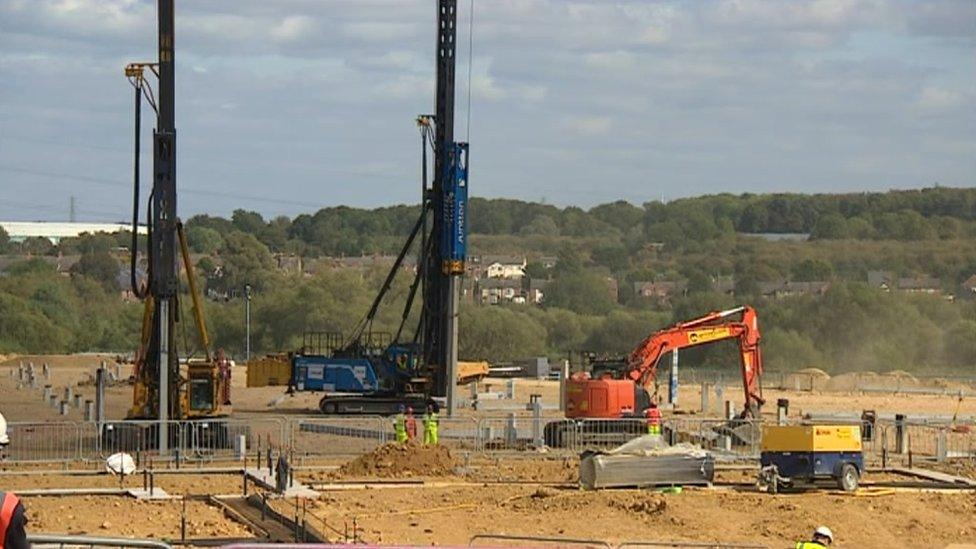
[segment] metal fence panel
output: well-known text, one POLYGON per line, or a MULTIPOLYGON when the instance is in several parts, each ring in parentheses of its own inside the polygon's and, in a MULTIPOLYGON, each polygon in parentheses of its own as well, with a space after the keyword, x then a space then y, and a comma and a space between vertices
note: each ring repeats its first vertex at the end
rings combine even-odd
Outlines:
POLYGON ((64 462, 76 460, 81 457, 81 433, 79 424, 75 422, 12 422, 7 424, 7 433, 11 443, 2 452, 5 460, 9 462, 64 462))
POLYGON ((296 457, 323 457, 356 456, 370 451, 392 439, 392 419, 379 416, 294 418, 288 422, 289 442, 296 457))

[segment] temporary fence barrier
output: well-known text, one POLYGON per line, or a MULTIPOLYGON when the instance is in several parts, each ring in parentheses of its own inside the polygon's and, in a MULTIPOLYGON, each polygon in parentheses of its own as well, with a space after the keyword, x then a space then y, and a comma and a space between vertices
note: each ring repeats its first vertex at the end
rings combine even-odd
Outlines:
POLYGON ((10 462, 65 462, 77 460, 82 457, 81 444, 81 429, 78 423, 72 422, 12 422, 7 424, 7 434, 10 441, 9 445, 0 450, 4 460, 10 462))
POLYGON ((287 444, 291 447, 293 454, 301 459, 309 457, 326 457, 355 456, 368 452, 392 439, 392 419, 379 416, 335 417, 321 417, 290 418, 287 429, 289 434, 287 444))
MULTIPOLYGON (((124 452, 159 463, 171 461, 202 463, 215 460, 240 459, 268 449, 289 453, 298 459, 358 456, 395 440, 394 418, 381 416, 335 417, 292 417, 274 416, 165 422, 167 451, 159 451, 160 422, 127 420, 108 422, 12 422, 7 427, 11 442, 0 455, 6 462, 39 462, 102 461, 114 453, 124 452)), ((545 448, 548 452, 574 454, 587 450, 607 450, 649 433, 645 418, 599 419, 559 419, 511 414, 497 417, 440 417, 439 422, 439 443, 460 451, 492 454, 520 452, 545 448)), ((861 423, 863 450, 867 458, 876 460, 911 454, 920 458, 941 460, 964 457, 976 458, 976 430, 943 424, 879 421, 861 423)), ((715 453, 718 458, 741 459, 758 457, 761 448, 762 422, 758 420, 724 420, 670 417, 662 422, 661 434, 668 443, 692 443, 715 453)), ((416 436, 423 441, 424 424, 418 416, 416 436)))

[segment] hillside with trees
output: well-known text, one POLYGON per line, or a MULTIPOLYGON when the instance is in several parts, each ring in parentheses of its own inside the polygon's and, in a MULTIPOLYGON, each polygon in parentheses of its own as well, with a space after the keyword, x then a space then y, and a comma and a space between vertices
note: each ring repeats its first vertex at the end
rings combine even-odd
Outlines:
MULTIPOLYGON (((544 354, 558 358, 578 349, 611 354, 626 351, 650 331, 710 310, 747 302, 759 308, 767 365, 773 369, 822 368, 829 371, 857 370, 973 373, 976 366, 976 301, 964 283, 976 273, 976 189, 934 188, 886 193, 718 195, 636 205, 620 201, 585 209, 498 199, 471 199, 471 261, 500 254, 524 258, 524 277, 509 285, 522 292, 531 286, 541 288, 534 299, 489 305, 481 299, 484 273, 476 270, 467 280, 461 315, 461 356, 499 361, 544 354)), ((240 358, 244 340, 242 289, 252 286, 252 347, 257 353, 296 349, 304 329, 348 331, 365 312, 419 211, 418 206, 395 206, 370 210, 336 207, 298 216, 266 219, 257 213, 237 209, 230 219, 197 215, 185 221, 199 276, 206 280, 208 318, 215 343, 240 358)), ((129 235, 89 236, 71 240, 14 243, 0 233, 0 252, 6 261, 0 280, 0 352, 132 351, 137 342, 141 305, 126 296, 129 235), (76 257, 68 270, 52 258, 76 257)), ((376 322, 376 328, 395 332, 413 271, 402 271, 376 322)), ((721 344, 682 354, 684 364, 726 368, 735 361, 732 351, 721 344)), ((184 347, 195 348, 190 327, 184 347)))

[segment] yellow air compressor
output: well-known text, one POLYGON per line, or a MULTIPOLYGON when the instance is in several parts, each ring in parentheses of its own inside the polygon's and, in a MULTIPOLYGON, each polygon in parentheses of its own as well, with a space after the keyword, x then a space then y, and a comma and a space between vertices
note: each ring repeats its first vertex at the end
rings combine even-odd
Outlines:
POLYGON ((757 484, 771 493, 775 493, 781 488, 789 488, 802 484, 811 485, 824 480, 833 480, 842 489, 849 492, 856 491, 864 466, 860 425, 768 425, 763 427, 760 462, 761 470, 757 484))

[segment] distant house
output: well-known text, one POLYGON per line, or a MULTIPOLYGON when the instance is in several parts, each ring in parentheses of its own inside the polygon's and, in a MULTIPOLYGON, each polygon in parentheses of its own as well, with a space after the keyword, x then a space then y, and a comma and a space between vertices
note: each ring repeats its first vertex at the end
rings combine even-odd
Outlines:
POLYGON ((525 303, 526 300, 520 280, 501 278, 487 278, 479 280, 476 284, 476 291, 477 301, 482 304, 493 305, 506 302, 517 303, 525 303))
POLYGON ((912 293, 941 294, 942 292, 941 281, 937 278, 929 276, 901 277, 896 277, 892 271, 868 271, 868 284, 873 287, 881 289, 884 291, 898 291, 912 293))
POLYGON ((484 271, 485 277, 490 278, 515 279, 520 279, 525 276, 524 270, 526 266, 527 262, 525 257, 509 256, 482 256, 480 263, 484 271))
POLYGON ((937 294, 942 292, 941 281, 937 278, 926 276, 920 276, 916 277, 898 278, 897 289, 900 291, 911 293, 937 294))
POLYGON ((868 285, 875 288, 881 289, 885 291, 889 291, 894 288, 896 279, 894 275, 891 271, 876 270, 868 272, 868 285))
POLYGON ((668 302, 672 298, 678 296, 684 296, 687 292, 687 282, 683 281, 638 281, 633 284, 634 290, 634 294, 638 297, 659 302, 668 302))
POLYGON ((825 281, 793 282, 794 281, 763 281, 758 283, 760 293, 764 296, 777 299, 802 295, 813 295, 820 296, 824 295, 829 288, 829 283, 825 281))
POLYGON ((526 296, 526 301, 529 303, 538 304, 542 303, 545 295, 545 291, 550 283, 548 280, 540 279, 530 279, 528 282, 528 286, 526 296))
POLYGON ((283 254, 275 254, 276 267, 280 271, 292 274, 301 274, 303 271, 303 264, 302 257, 292 254, 287 255, 283 254))
POLYGON ((973 274, 963 282, 960 286, 960 297, 964 299, 976 299, 976 274, 973 274))
MULTIPOLYGON (((132 302, 140 300, 132 291, 131 280, 131 273, 129 264, 119 266, 115 279, 116 286, 123 300, 132 302)), ((136 284, 142 286, 147 281, 147 274, 145 270, 142 266, 136 266, 136 284)))

